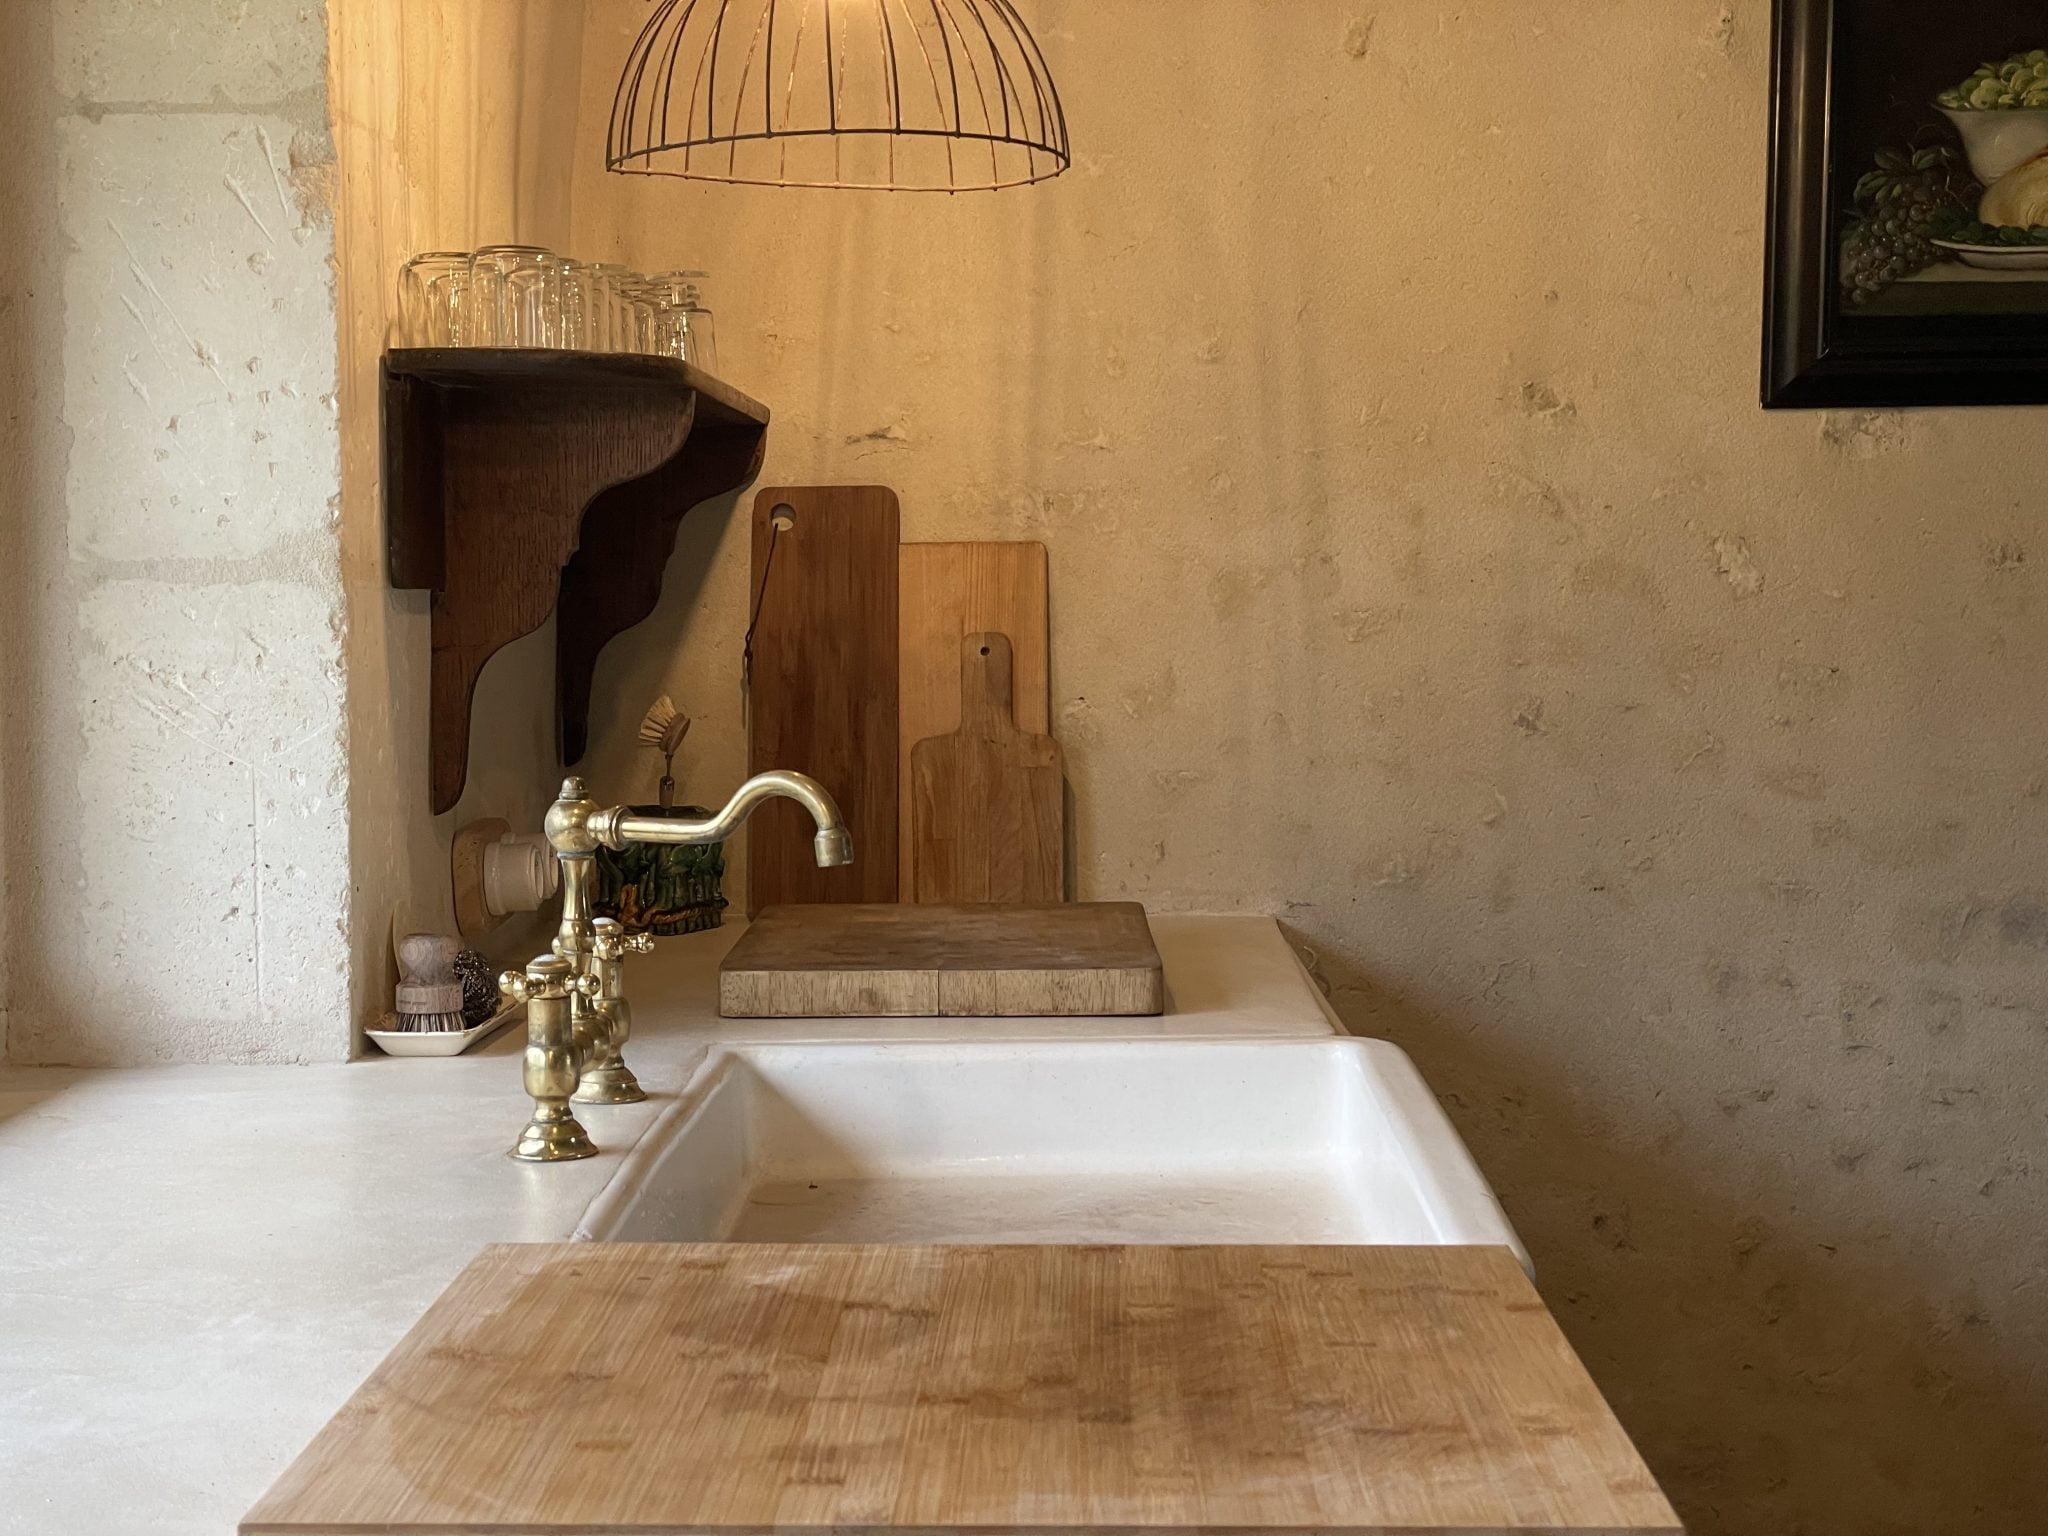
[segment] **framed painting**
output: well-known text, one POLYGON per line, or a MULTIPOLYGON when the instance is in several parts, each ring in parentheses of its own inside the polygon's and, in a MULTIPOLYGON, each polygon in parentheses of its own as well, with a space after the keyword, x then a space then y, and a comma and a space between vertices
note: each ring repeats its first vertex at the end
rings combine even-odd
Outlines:
POLYGON ((2032 0, 1776 0, 1762 394, 1766 407, 2048 403, 2048 5, 2032 0))

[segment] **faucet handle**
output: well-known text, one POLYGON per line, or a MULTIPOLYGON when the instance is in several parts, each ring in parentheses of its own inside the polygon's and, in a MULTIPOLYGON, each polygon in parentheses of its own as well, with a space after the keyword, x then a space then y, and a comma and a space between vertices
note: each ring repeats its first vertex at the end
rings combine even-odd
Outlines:
MULTIPOLYGON (((506 970, 498 977, 498 986, 501 997, 511 1003, 524 1003, 532 1001, 536 997, 550 996, 549 987, 556 985, 544 978, 537 983, 531 980, 525 973, 514 970, 506 970)), ((558 988, 551 995, 560 996, 565 994, 558 988)))
POLYGON ((649 954, 654 947, 652 937, 644 932, 628 934, 617 919, 601 916, 593 921, 593 952, 598 958, 609 961, 619 961, 629 954, 649 954))
POLYGON ((501 974, 498 985, 501 995, 514 1002, 566 998, 573 993, 589 997, 596 995, 600 984, 590 975, 576 973, 566 960, 551 954, 534 957, 523 972, 509 970, 501 974))

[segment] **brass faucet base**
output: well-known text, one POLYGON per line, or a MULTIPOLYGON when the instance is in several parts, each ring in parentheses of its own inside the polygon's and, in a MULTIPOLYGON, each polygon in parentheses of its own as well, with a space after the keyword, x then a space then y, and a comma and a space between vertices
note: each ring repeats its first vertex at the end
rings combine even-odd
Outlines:
POLYGON ((597 1149, 573 1115, 564 1112, 557 1118, 538 1112, 528 1125, 509 1154, 513 1159, 532 1162, 553 1162, 584 1159, 596 1155, 597 1149))
POLYGON ((616 1061, 594 1067, 584 1073, 572 1098, 573 1103, 614 1105, 644 1102, 648 1096, 638 1083, 634 1074, 623 1062, 616 1061))

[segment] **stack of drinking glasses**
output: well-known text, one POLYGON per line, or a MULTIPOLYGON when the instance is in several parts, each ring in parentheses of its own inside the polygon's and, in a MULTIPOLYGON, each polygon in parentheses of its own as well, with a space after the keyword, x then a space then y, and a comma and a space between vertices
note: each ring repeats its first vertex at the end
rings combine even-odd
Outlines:
POLYGON ((703 272, 678 270, 649 277, 617 265, 576 261, 533 245, 493 245, 471 252, 430 252, 413 257, 401 272, 396 345, 408 347, 513 347, 639 353, 677 358, 715 373, 717 365, 712 313, 702 303, 703 272))

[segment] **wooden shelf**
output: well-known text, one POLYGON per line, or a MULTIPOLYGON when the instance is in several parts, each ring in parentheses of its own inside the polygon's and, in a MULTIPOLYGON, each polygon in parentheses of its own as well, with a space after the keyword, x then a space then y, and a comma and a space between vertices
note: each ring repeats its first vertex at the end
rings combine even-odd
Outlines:
POLYGON ((769 410, 694 366, 655 357, 514 349, 397 349, 384 358, 384 484, 390 581, 395 588, 431 590, 430 793, 436 814, 454 808, 466 778, 471 706, 477 677, 492 653, 536 629, 557 609, 556 741, 565 766, 583 757, 595 660, 607 641, 653 612, 681 519, 695 505, 748 484, 760 468, 769 410))

